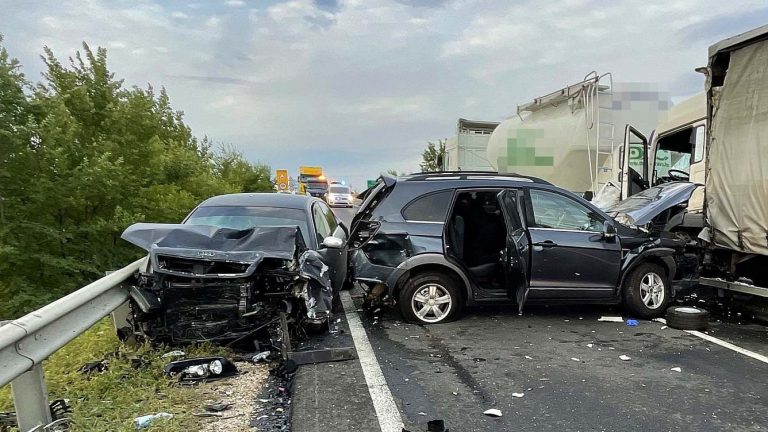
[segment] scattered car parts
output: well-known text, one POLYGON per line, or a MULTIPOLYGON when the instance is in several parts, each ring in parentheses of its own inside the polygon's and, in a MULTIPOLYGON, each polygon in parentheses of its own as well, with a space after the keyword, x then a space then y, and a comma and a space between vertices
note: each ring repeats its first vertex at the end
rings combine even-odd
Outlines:
POLYGON ((233 376, 238 374, 237 367, 230 361, 223 357, 201 357, 174 361, 164 366, 164 375, 171 377, 176 377, 181 381, 212 381, 233 376))

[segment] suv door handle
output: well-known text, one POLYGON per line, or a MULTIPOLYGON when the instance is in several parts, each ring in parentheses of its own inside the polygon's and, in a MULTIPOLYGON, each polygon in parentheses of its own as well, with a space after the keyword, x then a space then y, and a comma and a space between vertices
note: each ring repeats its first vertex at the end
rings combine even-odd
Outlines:
POLYGON ((548 248, 555 247, 558 245, 556 243, 550 240, 547 240, 545 241, 533 243, 534 246, 540 246, 544 248, 548 248))

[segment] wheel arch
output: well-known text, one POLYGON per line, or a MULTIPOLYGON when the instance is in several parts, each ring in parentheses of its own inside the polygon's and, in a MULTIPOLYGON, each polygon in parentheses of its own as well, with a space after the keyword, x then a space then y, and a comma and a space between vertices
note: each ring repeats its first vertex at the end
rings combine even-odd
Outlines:
POLYGON ((674 257, 675 250, 668 248, 658 248, 643 252, 631 258, 626 262, 624 270, 622 272, 619 287, 619 293, 621 296, 626 288, 626 280, 629 274, 642 264, 647 263, 653 263, 661 266, 667 271, 667 281, 674 297, 674 290, 672 282, 676 274, 677 266, 674 257))
POLYGON ((386 283, 389 290, 389 294, 395 298, 408 279, 418 274, 432 271, 446 274, 458 283, 465 302, 471 299, 471 286, 470 281, 466 274, 457 266, 448 261, 443 255, 437 254, 422 254, 411 258, 398 266, 398 271, 394 272, 388 279, 386 283))

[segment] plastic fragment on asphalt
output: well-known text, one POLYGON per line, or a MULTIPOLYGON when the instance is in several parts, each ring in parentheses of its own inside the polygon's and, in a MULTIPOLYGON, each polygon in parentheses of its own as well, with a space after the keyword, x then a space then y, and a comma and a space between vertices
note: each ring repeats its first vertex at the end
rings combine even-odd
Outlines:
POLYGON ((635 319, 627 319, 626 324, 628 326, 633 326, 631 327, 637 326, 639 325, 639 321, 635 319))
POLYGON ((667 328, 668 327, 665 325, 660 328, 663 330, 667 328))
POLYGON ((621 355, 619 356, 620 360, 625 361, 630 361, 631 359, 632 358, 626 355, 621 355))
POLYGON ((483 412, 484 415, 495 417, 500 417, 502 416, 502 412, 500 410, 496 409, 489 409, 483 412))
POLYGON ((579 362, 580 361, 581 361, 580 359, 573 357, 572 356, 571 360, 579 362))
POLYGON ((622 317, 618 316, 602 316, 597 320, 601 322, 606 322, 623 323, 624 321, 622 317))
POLYGON ((524 393, 512 393, 512 396, 517 398, 521 398, 524 397, 524 393))
POLYGON ((418 414, 422 416, 426 416, 428 415, 424 412, 419 412, 418 414))
POLYGON ((525 358, 531 360, 529 359, 533 359, 531 356, 525 355, 525 358))
POLYGON ((680 367, 674 367, 670 369, 673 371, 679 372, 683 372, 682 371, 680 367))
POLYGON ((586 345, 588 348, 592 348, 594 345, 591 343, 590 343, 586 345))

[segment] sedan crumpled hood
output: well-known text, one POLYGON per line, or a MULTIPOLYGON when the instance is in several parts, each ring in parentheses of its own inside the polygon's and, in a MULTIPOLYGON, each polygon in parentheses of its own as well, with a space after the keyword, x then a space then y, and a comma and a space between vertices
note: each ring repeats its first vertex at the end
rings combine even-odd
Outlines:
POLYGON ((197 260, 243 263, 251 264, 246 271, 236 275, 245 276, 252 274, 259 262, 266 257, 290 260, 295 259, 305 248, 299 228, 294 226, 276 227, 259 227, 243 230, 238 230, 205 225, 178 224, 137 223, 127 228, 121 236, 125 240, 149 252, 154 271, 164 272, 158 264, 158 255, 169 256, 197 260))
POLYGON ((696 188, 701 185, 689 182, 671 182, 650 188, 617 203, 607 208, 605 212, 623 223, 622 218, 617 216, 623 214, 629 217, 632 225, 639 226, 646 225, 663 212, 668 209, 674 206, 688 201, 696 188))

